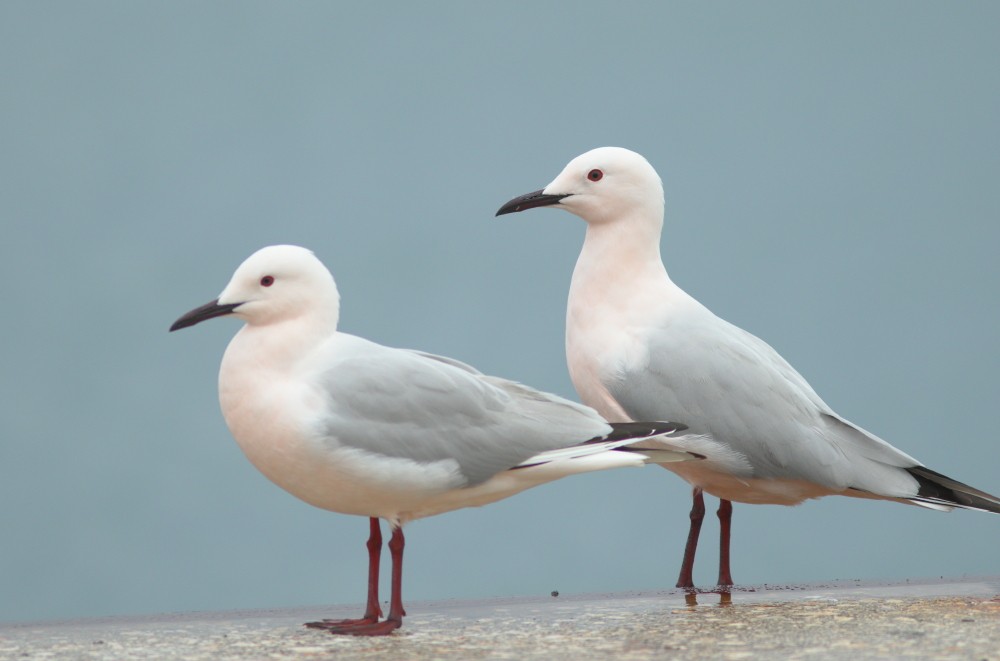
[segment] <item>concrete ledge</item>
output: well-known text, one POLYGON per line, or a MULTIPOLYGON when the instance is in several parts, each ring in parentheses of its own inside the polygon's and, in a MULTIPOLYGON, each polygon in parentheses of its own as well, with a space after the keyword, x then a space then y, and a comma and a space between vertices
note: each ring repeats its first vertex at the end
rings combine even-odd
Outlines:
POLYGON ((370 639, 334 636, 300 626, 307 620, 357 616, 360 606, 313 607, 283 610, 185 614, 0 625, 0 659, 244 659, 335 658, 454 659, 704 658, 721 659, 764 658, 799 659, 917 658, 1000 659, 1000 577, 985 578, 887 583, 848 581, 809 585, 740 587, 727 595, 673 591, 549 597, 406 603, 409 613, 402 630, 386 638, 370 639))

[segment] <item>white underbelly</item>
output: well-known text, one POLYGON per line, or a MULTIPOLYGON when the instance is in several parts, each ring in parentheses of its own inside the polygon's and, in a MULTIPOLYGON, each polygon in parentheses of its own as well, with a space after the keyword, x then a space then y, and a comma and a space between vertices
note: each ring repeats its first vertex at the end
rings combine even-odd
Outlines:
POLYGON ((335 439, 323 439, 294 425, 300 418, 282 407, 255 407, 253 413, 240 409, 248 403, 223 400, 223 411, 232 434, 251 463, 272 482, 299 499, 320 508, 340 513, 397 520, 400 511, 428 499, 432 499, 463 482, 456 462, 448 461, 419 463, 405 459, 386 457, 338 444, 335 439))
POLYGON ((843 491, 836 491, 818 484, 803 480, 779 478, 775 479, 765 479, 739 476, 715 469, 709 462, 696 462, 662 464, 663 467, 677 474, 691 485, 719 498, 741 503, 760 504, 796 505, 806 500, 835 494, 850 495, 843 491))

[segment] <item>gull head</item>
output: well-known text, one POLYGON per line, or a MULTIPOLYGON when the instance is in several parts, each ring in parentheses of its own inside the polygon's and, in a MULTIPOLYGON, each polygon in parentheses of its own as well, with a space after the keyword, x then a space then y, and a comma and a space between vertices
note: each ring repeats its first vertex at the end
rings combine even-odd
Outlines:
POLYGON ((278 245, 262 248, 249 257, 237 268, 230 281, 218 298, 183 315, 170 327, 171 331, 182 329, 212 318, 223 316, 236 316, 250 325, 267 325, 307 316, 331 317, 334 330, 339 312, 339 295, 332 275, 312 252, 302 247, 287 245, 278 245))
POLYGON ((638 153, 620 147, 602 147, 587 152, 573 159, 554 180, 543 189, 512 199, 497 210, 497 216, 543 206, 552 206, 570 211, 592 225, 603 224, 634 217, 646 218, 662 224, 664 197, 662 183, 654 168, 638 153))

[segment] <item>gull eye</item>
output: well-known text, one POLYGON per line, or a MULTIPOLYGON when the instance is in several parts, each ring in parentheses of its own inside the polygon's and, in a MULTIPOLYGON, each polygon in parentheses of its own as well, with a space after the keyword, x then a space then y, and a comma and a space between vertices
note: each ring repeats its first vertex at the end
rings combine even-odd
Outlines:
POLYGON ((264 287, 269 287, 273 284, 275 280, 273 276, 267 275, 262 277, 260 281, 260 285, 264 287))
POLYGON ((588 179, 593 182, 600 181, 604 176, 603 172, 599 169, 592 169, 588 174, 588 179))

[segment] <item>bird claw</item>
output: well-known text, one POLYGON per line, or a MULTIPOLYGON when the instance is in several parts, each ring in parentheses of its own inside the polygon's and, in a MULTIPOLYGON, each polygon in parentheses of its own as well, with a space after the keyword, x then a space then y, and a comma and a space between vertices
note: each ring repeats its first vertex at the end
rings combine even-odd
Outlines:
POLYGON ((401 627, 401 620, 393 619, 387 619, 380 622, 363 619, 356 620, 324 620, 320 622, 305 623, 307 627, 320 629, 334 635, 375 636, 384 636, 401 627))
POLYGON ((353 627, 373 624, 377 622, 377 618, 364 617, 355 619, 324 619, 320 621, 308 622, 303 625, 309 628, 328 630, 349 627, 353 627))

